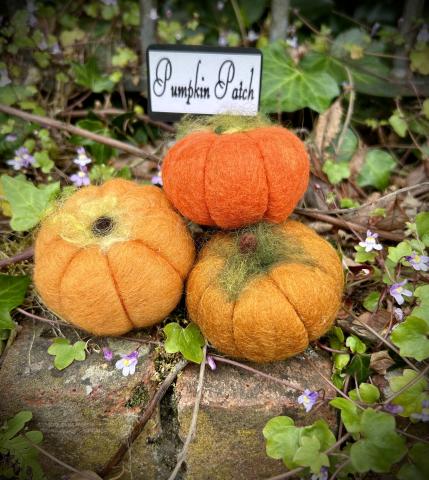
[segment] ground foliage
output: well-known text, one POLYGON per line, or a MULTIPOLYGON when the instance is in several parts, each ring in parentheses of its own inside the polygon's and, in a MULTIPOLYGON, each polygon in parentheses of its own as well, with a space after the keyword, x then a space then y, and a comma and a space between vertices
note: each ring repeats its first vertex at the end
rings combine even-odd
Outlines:
MULTIPOLYGON (((361 478, 367 472, 391 472, 401 480, 429 478, 428 438, 421 435, 420 422, 428 422, 429 292, 426 254, 429 243, 429 213, 427 209, 429 154, 428 26, 421 15, 411 19, 409 32, 404 36, 401 2, 336 2, 332 0, 291 2, 290 23, 286 38, 269 42, 271 11, 268 1, 201 2, 180 0, 164 2, 148 14, 155 24, 157 40, 164 43, 239 45, 255 45, 265 52, 261 110, 273 119, 295 130, 305 141, 312 161, 312 181, 299 214, 336 247, 342 256, 347 281, 343 306, 334 329, 317 344, 332 355, 333 369, 330 382, 337 392, 336 398, 309 396, 312 402, 327 402, 340 413, 340 430, 333 433, 323 419, 306 426, 298 426, 287 416, 272 418, 264 428, 268 455, 297 470, 294 475, 315 478, 361 478), (381 245, 380 249, 367 247, 371 243, 381 245)), ((140 73, 139 4, 136 0, 68 2, 58 9, 55 2, 11 2, 0 22, 0 103, 32 113, 63 119, 86 130, 135 145, 162 158, 169 140, 161 125, 153 125, 144 115, 146 104, 140 73)), ((70 194, 79 178, 95 184, 117 176, 160 184, 158 163, 124 154, 109 146, 0 113, 2 242, 1 255, 6 260, 32 244, 32 232, 57 196, 70 194), (76 161, 76 147, 84 147, 80 165, 76 161)), ((0 277, 0 354, 11 345, 24 315, 16 307, 47 317, 30 285, 31 261, 11 263, 0 277)), ((21 412, 0 427, 0 472, 4 477, 43 478, 33 445, 43 441, 38 431, 24 432, 32 413, 21 412)), ((199 331, 181 318, 164 326, 165 350, 198 363, 202 361, 204 341, 199 331)), ((96 352, 83 340, 72 344, 63 338, 55 338, 48 351, 59 370, 96 352)), ((196 235, 204 238, 208 233, 193 227, 196 235)))

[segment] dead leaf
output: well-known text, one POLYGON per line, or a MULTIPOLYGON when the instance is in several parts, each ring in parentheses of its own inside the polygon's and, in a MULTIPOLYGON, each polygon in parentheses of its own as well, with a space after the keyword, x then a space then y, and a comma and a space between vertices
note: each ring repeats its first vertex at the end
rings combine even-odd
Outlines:
POLYGON ((332 104, 330 108, 320 115, 318 119, 317 124, 314 130, 315 134, 314 139, 314 143, 319 153, 323 158, 323 153, 324 151, 338 135, 340 131, 343 112, 340 98, 332 104))
POLYGON ((372 353, 370 359, 370 368, 381 375, 385 375, 388 368, 389 368, 395 363, 390 356, 387 350, 382 350, 377 352, 372 353))

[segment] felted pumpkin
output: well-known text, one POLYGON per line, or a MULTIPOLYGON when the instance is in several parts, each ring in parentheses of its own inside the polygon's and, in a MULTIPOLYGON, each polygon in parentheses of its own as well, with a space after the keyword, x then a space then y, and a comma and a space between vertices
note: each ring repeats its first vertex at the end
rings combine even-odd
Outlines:
POLYGON ((227 355, 259 362, 266 362, 288 358, 304 350, 310 342, 322 336, 331 326, 341 303, 343 287, 343 274, 340 260, 334 249, 311 229, 298 222, 289 220, 280 225, 258 224, 235 234, 221 233, 212 238, 201 251, 199 258, 187 280, 187 306, 190 317, 201 329, 206 338, 219 350, 227 355))
POLYGON ((181 219, 174 211, 162 191, 154 186, 141 186, 122 179, 114 179, 101 186, 90 186, 81 189, 66 200, 63 205, 45 219, 38 233, 35 245, 35 262, 34 279, 37 290, 45 304, 61 318, 95 335, 120 335, 134 328, 147 327, 160 321, 174 309, 181 297, 184 281, 193 263, 194 257, 194 247, 192 239, 181 219))
POLYGON ((168 152, 164 160, 162 170, 164 189, 171 202, 184 216, 199 224, 219 227, 225 229, 237 228, 263 220, 279 223, 285 220, 293 210, 307 188, 309 177, 309 160, 303 144, 299 138, 291 132, 279 126, 267 125, 258 118, 254 119, 247 117, 235 119, 214 117, 208 125, 195 130, 181 138, 168 152), (233 123, 228 126, 225 122, 233 123))

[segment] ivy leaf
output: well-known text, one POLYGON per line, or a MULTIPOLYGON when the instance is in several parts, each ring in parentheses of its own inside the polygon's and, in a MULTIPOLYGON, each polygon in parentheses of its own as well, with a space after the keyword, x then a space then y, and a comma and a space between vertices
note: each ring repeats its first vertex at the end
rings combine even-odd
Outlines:
POLYGON ((402 241, 395 247, 388 247, 388 259, 392 261, 395 265, 400 261, 406 256, 410 255, 412 252, 412 248, 409 242, 407 241, 402 241))
POLYGON ((363 353, 366 351, 366 347, 365 343, 360 340, 357 336, 353 335, 352 335, 347 338, 346 342, 346 346, 353 352, 351 353, 363 353))
POLYGON ((406 452, 405 440, 399 435, 395 431, 396 426, 394 417, 388 413, 375 411, 371 408, 367 408, 363 413, 361 419, 361 430, 362 438, 352 445, 350 451, 350 458, 353 466, 358 472, 363 473, 371 470, 375 472, 388 472, 393 464, 401 460, 406 452))
POLYGON ((374 312, 377 308, 380 297, 380 293, 378 292, 370 292, 365 298, 363 302, 363 304, 364 308, 371 312, 374 312))
POLYGON ((86 64, 72 63, 72 68, 75 78, 76 83, 87 88, 95 93, 100 93, 104 91, 109 91, 113 88, 114 84, 109 78, 109 76, 101 73, 96 62, 95 58, 91 58, 86 64))
POLYGON ((415 49, 411 51, 410 56, 411 64, 410 66, 412 70, 422 74, 423 75, 429 75, 429 63, 427 60, 429 57, 429 46, 422 42, 417 44, 415 49))
POLYGON ((361 383, 358 389, 354 389, 349 392, 350 398, 355 401, 362 401, 366 403, 371 404, 377 402, 380 397, 380 392, 378 388, 374 385, 366 383, 361 383))
POLYGON ((261 104, 264 111, 269 112, 294 111, 308 107, 320 113, 328 108, 333 98, 340 94, 336 80, 323 69, 307 69, 294 64, 287 51, 287 44, 283 41, 276 41, 264 48, 264 66, 262 86, 261 104))
MULTIPOLYGON (((393 404, 403 406, 404 411, 398 415, 408 417, 413 413, 420 413, 422 409, 422 403, 427 397, 425 391, 427 388, 428 384, 427 379, 423 378, 407 389, 391 401, 393 404)), ((394 394, 400 390, 413 380, 418 374, 418 373, 410 369, 404 369, 403 374, 399 376, 393 376, 389 378, 390 389, 394 394)))
POLYGON ((331 406, 341 410, 341 419, 349 433, 356 433, 360 432, 360 413, 356 405, 350 400, 343 398, 337 397, 329 402, 331 406))
POLYGON ((398 480, 427 480, 429 477, 429 463, 428 446, 422 443, 415 443, 409 451, 408 455, 410 459, 414 463, 410 464, 406 464, 402 466, 397 476, 398 480))
POLYGON ((334 362, 335 368, 339 371, 343 370, 346 367, 350 360, 350 354, 346 353, 342 354, 338 353, 334 353, 334 362))
POLYGON ((294 468, 297 466, 293 461, 294 455, 299 446, 299 438, 301 429, 295 426, 293 421, 290 417, 284 416, 279 416, 273 418, 268 421, 263 430, 263 434, 266 440, 266 452, 269 457, 276 459, 282 459, 287 468, 294 468))
POLYGON ((389 122, 396 134, 401 137, 404 138, 406 135, 408 128, 407 122, 404 119, 400 114, 399 112, 395 112, 389 119, 389 122))
POLYGON ((325 161, 322 169, 324 173, 328 176, 329 182, 333 185, 339 184, 343 180, 349 178, 351 174, 349 164, 346 162, 342 162, 336 163, 329 159, 325 161))
POLYGON ((15 416, 8 420, 4 426, 0 427, 0 443, 2 443, 6 440, 9 440, 22 430, 27 422, 31 420, 33 416, 31 411, 21 411, 15 415, 15 416))
POLYGON ((4 175, 1 178, 2 187, 7 200, 10 204, 12 213, 11 227, 17 231, 24 231, 29 230, 36 226, 42 218, 44 213, 59 192, 60 186, 59 182, 48 184, 42 187, 37 187, 30 182, 20 178, 15 178, 4 175))
POLYGON ((421 212, 416 216, 415 220, 417 232, 420 239, 426 246, 429 246, 429 212, 421 212))
POLYGON ((370 186, 374 187, 379 190, 383 190, 388 186, 391 173, 395 167, 396 163, 392 156, 389 153, 379 149, 371 149, 366 153, 363 166, 357 180, 358 183, 361 187, 370 186))
POLYGON ((35 152, 34 157, 36 161, 35 166, 41 168, 42 172, 45 173, 49 173, 53 168, 55 164, 54 163, 50 157, 48 152, 46 150, 39 152, 35 152))
POLYGON ((316 420, 313 425, 302 428, 301 437, 302 438, 305 436, 314 437, 318 439, 320 443, 320 450, 324 451, 331 447, 335 443, 336 439, 325 420, 316 420))
POLYGON ((122 68, 126 67, 129 63, 133 63, 138 60, 138 56, 134 51, 129 48, 125 47, 117 47, 115 55, 112 56, 112 65, 116 67, 120 67, 122 68))
POLYGON ((368 378, 369 374, 370 355, 357 353, 355 354, 345 372, 351 375, 356 375, 357 381, 362 382, 368 378))
POLYGON ((202 347, 204 346, 205 342, 204 338, 199 329, 194 323, 190 323, 186 328, 182 328, 178 323, 170 323, 163 328, 166 338, 164 347, 167 353, 175 353, 180 352, 188 360, 199 363, 203 360, 203 352, 202 347))
POLYGON ((400 356, 415 358, 418 361, 422 361, 429 358, 429 321, 415 316, 409 316, 404 322, 395 327, 391 335, 391 339, 394 344, 400 348, 400 356))
POLYGON ((77 341, 75 344, 71 345, 69 340, 64 338, 55 338, 48 350, 48 354, 55 356, 54 365, 58 370, 62 370, 66 368, 70 365, 76 360, 78 361, 82 361, 86 359, 85 348, 86 344, 82 341, 77 341))
POLYGON ((358 245, 354 247, 356 251, 355 257, 355 261, 358 263, 367 263, 365 262, 373 263, 377 255, 377 252, 372 251, 370 252, 366 252, 364 247, 358 245))
POLYGON ((316 438, 309 437, 305 437, 301 439, 301 445, 296 452, 292 461, 298 465, 303 466, 310 467, 311 471, 316 474, 319 473, 322 466, 329 466, 329 460, 327 455, 320 452, 320 441, 316 438))
POLYGON ((22 304, 30 281, 29 277, 25 276, 13 276, 0 274, 0 311, 10 311, 22 304))

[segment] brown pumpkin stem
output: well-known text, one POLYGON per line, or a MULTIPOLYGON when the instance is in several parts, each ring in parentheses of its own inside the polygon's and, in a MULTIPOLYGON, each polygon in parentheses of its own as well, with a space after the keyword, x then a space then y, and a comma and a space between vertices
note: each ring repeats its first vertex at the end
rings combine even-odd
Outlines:
POLYGON ((241 235, 241 236, 238 243, 238 246, 240 253, 245 254, 255 253, 258 243, 257 236, 253 233, 245 233, 241 235))
POLYGON ((100 236, 106 236, 111 233, 114 227, 114 221, 111 217, 103 216, 98 218, 93 222, 93 223, 91 228, 94 235, 99 237, 100 236))

